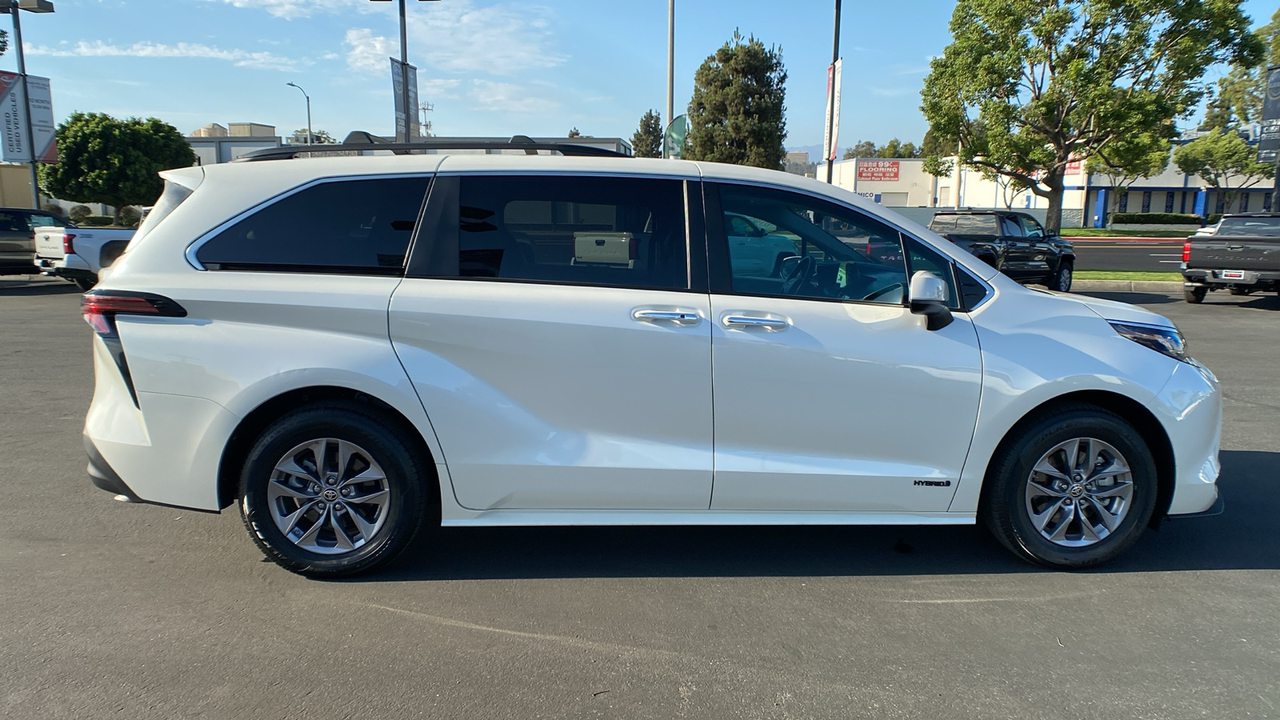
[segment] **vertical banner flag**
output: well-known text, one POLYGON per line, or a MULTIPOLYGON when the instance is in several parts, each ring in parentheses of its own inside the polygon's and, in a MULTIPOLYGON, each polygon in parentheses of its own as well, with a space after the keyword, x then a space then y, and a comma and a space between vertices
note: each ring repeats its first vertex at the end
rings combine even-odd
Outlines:
POLYGON ((396 141, 407 141, 406 126, 406 112, 403 89, 403 70, 399 61, 394 58, 390 58, 394 101, 395 127, 395 135, 396 141))
POLYGON ((841 92, 841 80, 842 58, 839 58, 834 65, 828 67, 827 102, 825 115, 823 155, 825 161, 836 161, 838 149, 838 138, 841 92), (834 104, 832 100, 832 88, 834 82, 834 104))
POLYGON ((420 140, 421 134, 419 108, 417 74, 415 65, 407 64, 405 68, 405 74, 408 85, 408 96, 409 106, 407 110, 409 119, 409 142, 420 140))
MULTIPOLYGON (((7 162, 31 162, 32 152, 27 140, 26 116, 23 109, 26 102, 23 92, 20 73, 0 72, 0 113, 3 123, 3 145, 2 159, 7 162)), ((36 150, 35 156, 38 162, 49 164, 57 163, 58 159, 55 138, 55 127, 49 79, 29 75, 27 79, 30 97, 31 132, 36 150)))
POLYGON ((1272 164, 1277 163, 1280 152, 1280 66, 1274 66, 1267 69, 1267 78, 1258 147, 1258 162, 1272 164))
POLYGON ((689 129, 689 124, 687 116, 683 114, 673 119, 668 126, 663 138, 663 157, 678 159, 682 158, 685 142, 689 129))

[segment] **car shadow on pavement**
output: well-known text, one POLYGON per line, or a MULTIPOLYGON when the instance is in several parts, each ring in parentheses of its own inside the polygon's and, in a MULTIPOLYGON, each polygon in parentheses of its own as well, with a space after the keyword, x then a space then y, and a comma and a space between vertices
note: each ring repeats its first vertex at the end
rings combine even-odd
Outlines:
POLYGON ((1176 298, 1167 294, 1161 293, 1127 292, 1082 292, 1077 293, 1101 299, 1131 304, 1152 305, 1177 303, 1183 301, 1180 297, 1176 298))
MULTIPOLYGON (((936 575, 1053 572, 1020 561, 996 542, 982 526, 871 527, 694 527, 448 528, 434 532, 386 569, 344 582, 390 582, 477 579, 619 577, 716 577, 936 575)), ((1241 569, 1280 569, 1280 543, 1275 542, 1275 518, 1280 516, 1280 496, 1269 487, 1280 474, 1280 452, 1223 451, 1220 485, 1226 504, 1224 515, 1165 521, 1156 532, 1148 530, 1133 547, 1106 566, 1082 572, 1101 573, 1241 569)))
POLYGON ((0 297, 9 296, 34 296, 49 295, 78 294, 83 293, 75 284, 61 280, 50 280, 42 278, 30 279, 25 279, 21 276, 10 278, 0 277, 0 297))

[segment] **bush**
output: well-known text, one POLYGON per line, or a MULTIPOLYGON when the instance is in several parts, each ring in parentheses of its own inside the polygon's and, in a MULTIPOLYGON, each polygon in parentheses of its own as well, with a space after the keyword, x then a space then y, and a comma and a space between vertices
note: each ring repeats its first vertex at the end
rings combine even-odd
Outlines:
POLYGON ((41 206, 42 211, 48 214, 53 215, 56 217, 60 217, 64 216, 65 212, 60 205, 53 203, 46 203, 41 206))
POLYGON ((1110 223, 1142 224, 1179 224, 1200 226, 1202 222, 1199 216, 1191 214, 1167 213, 1115 213, 1111 216, 1110 223))
POLYGON ((119 211, 119 224, 125 227, 133 227, 137 225, 142 214, 138 208, 131 206, 126 206, 119 211))
POLYGON ((87 217, 91 215, 91 209, 84 205, 74 205, 69 211, 68 216, 71 221, 78 224, 83 223, 87 217))
POLYGON ((1222 217, 1222 213, 1213 213, 1208 216, 1207 221, 1207 225, 1215 225, 1220 221, 1222 217))
POLYGON ((113 216, 101 215, 87 215, 82 221, 83 225, 94 227, 109 226, 113 224, 114 220, 113 216))

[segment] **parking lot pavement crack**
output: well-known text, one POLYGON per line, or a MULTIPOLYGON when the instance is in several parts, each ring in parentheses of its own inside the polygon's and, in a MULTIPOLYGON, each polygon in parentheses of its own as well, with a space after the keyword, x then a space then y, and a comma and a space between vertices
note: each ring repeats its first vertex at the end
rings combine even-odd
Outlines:
POLYGON ((691 655, 672 651, 605 642, 587 640, 567 636, 529 632, 489 626, 433 615, 416 611, 376 604, 367 604, 367 606, 386 611, 405 615, 443 626, 522 638, 536 641, 601 652, 634 654, 673 659, 692 659, 691 655))

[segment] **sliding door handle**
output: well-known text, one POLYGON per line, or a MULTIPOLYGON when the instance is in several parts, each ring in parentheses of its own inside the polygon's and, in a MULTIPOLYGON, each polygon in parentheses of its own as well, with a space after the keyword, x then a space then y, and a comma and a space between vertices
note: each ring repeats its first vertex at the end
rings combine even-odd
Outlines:
POLYGON ((748 328, 755 327, 776 330, 786 329, 790 324, 785 320, 770 318, 735 315, 727 315, 723 317, 722 322, 726 327, 733 328, 748 328))
POLYGON ((671 310, 637 309, 632 314, 633 319, 639 321, 666 321, 684 325, 695 325, 699 323, 701 318, 695 311, 687 310, 671 310))

